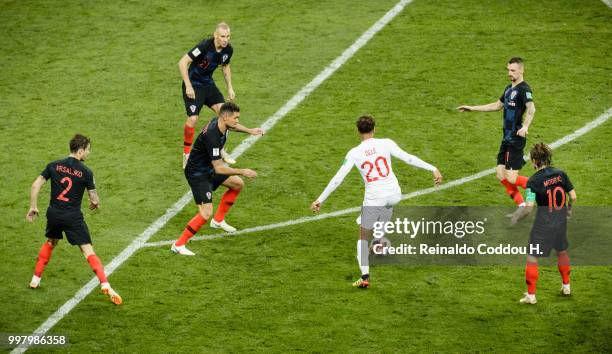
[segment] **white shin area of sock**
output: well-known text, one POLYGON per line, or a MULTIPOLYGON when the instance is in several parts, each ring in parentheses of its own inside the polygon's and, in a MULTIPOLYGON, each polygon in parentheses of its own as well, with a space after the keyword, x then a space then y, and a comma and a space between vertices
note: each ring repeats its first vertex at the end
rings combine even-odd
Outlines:
POLYGON ((369 241, 360 239, 357 243, 357 256, 359 265, 362 275, 367 274, 369 274, 369 261, 368 256, 369 258, 368 246, 368 242, 369 241))

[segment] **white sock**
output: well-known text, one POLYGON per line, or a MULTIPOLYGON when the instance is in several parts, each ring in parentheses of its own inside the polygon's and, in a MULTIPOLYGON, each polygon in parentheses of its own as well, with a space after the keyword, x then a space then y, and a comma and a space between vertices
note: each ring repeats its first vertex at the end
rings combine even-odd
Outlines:
POLYGON ((569 289, 570 288, 570 284, 562 284, 563 289, 569 289))
POLYGON ((369 241, 360 239, 357 243, 357 256, 359 265, 362 275, 369 274, 369 261, 368 256, 369 258, 368 246, 368 242, 369 241))

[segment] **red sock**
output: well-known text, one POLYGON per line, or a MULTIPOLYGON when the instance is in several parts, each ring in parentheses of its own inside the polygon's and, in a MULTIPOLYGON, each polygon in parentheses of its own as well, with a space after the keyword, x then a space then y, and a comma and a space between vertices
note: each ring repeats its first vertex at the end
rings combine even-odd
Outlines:
POLYGON ((558 254, 558 269, 561 275, 563 284, 569 284, 570 280, 570 264, 569 257, 567 253, 568 252, 561 252, 559 253, 558 254))
POLYGON ((224 220, 225 215, 229 210, 231 208, 240 192, 240 189, 228 189, 223 195, 217 211, 214 217, 214 221, 220 222, 224 220))
POLYGON ((527 262, 525 273, 526 282, 528 289, 528 293, 533 295, 536 291, 536 283, 538 279, 538 265, 537 263, 527 262))
POLYGON ((102 283, 106 283, 108 282, 105 274, 104 267, 99 259, 96 254, 91 254, 91 255, 87 257, 87 262, 88 261, 92 269, 98 278, 101 284, 102 283))
POLYGON ((54 247, 48 242, 44 242, 39 252, 38 259, 35 266, 35 270, 34 275, 41 277, 45 267, 48 263, 51 257, 52 253, 54 247))
POLYGON ((516 180, 515 183, 516 186, 520 186, 524 189, 528 188, 526 187, 528 180, 528 178, 524 176, 521 176, 519 175, 516 180))
POLYGON ((518 190, 518 188, 512 197, 516 205, 520 205, 524 203, 524 199, 520 191, 519 192, 518 190))
POLYGON ((184 126, 184 153, 186 154, 190 153, 191 147, 193 140, 195 129, 194 127, 191 127, 186 124, 184 126))
POLYGON ((208 220, 204 219, 200 213, 199 213, 190 220, 179 239, 175 242, 176 246, 182 246, 186 244, 190 238, 194 236, 198 231, 208 220))
POLYGON ((508 181, 507 179, 504 179, 499 182, 506 187, 506 193, 512 198, 516 205, 519 205, 524 202, 523 196, 522 195, 516 186, 508 181))

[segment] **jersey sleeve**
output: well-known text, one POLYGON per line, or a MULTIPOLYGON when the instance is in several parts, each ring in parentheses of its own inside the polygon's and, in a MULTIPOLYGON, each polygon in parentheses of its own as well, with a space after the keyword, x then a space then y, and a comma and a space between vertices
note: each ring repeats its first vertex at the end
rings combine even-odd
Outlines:
POLYGON ((45 180, 49 180, 51 177, 51 164, 48 164, 45 168, 40 174, 45 180))
POLYGON ((205 54, 206 52, 206 48, 205 50, 206 45, 206 41, 202 41, 188 52, 187 54, 192 60, 196 60, 199 56, 205 54))
POLYGON ((211 162, 217 160, 221 159, 221 151, 223 147, 223 145, 221 141, 218 137, 214 137, 211 133, 211 135, 207 135, 205 140, 205 144, 204 144, 206 152, 210 158, 211 162))
POLYGON ((403 150, 391 139, 387 139, 389 148, 391 155, 398 158, 407 164, 420 168, 427 170, 432 172, 436 170, 436 167, 428 163, 413 155, 409 154, 403 150))
POLYGON ((229 46, 228 45, 227 55, 228 55, 227 59, 223 62, 223 65, 227 65, 230 64, 231 59, 233 55, 233 47, 229 46))
POLYGON ((525 103, 529 102, 533 102, 532 92, 531 88, 527 85, 522 89, 523 100, 525 103))
POLYGON ((344 179, 350 171, 354 164, 354 160, 351 156, 351 152, 348 152, 341 166, 335 175, 330 181, 324 190, 321 194, 317 199, 319 202, 323 203, 334 190, 342 183, 344 179))
POLYGON ((506 90, 509 88, 507 87, 505 87, 499 98, 499 101, 503 103, 504 103, 506 90))
POLYGON ((87 190, 94 190, 96 189, 94 175, 92 171, 88 169, 86 170, 86 174, 85 178, 86 177, 85 181, 87 190))

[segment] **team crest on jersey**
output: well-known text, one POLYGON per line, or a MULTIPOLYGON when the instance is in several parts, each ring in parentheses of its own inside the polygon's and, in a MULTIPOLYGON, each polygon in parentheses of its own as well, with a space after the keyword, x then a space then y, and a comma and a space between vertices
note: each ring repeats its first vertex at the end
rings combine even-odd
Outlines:
POLYGON ((212 150, 213 156, 219 156, 220 154, 220 149, 218 148, 213 148, 213 152, 212 150))
POLYGON ((517 91, 512 91, 510 97, 510 99, 514 99, 516 97, 517 93, 517 91))
POLYGON ((227 62, 228 56, 229 58, 228 54, 223 54, 222 58, 222 62, 223 64, 226 60, 227 62))
POLYGON ((195 113, 197 107, 195 106, 197 105, 190 105, 190 107, 189 107, 191 111, 191 112, 195 113))

